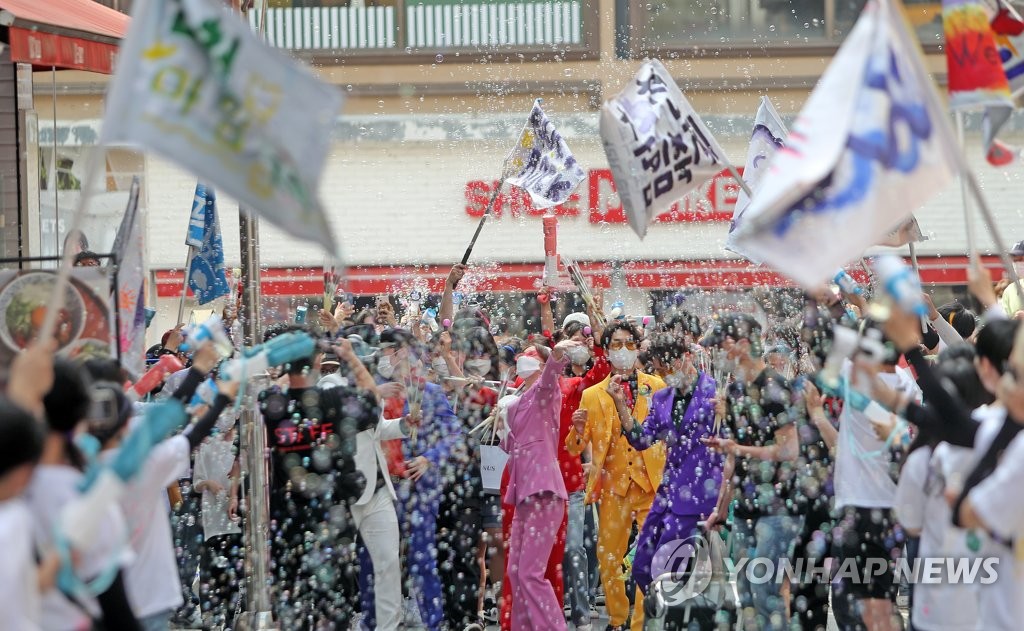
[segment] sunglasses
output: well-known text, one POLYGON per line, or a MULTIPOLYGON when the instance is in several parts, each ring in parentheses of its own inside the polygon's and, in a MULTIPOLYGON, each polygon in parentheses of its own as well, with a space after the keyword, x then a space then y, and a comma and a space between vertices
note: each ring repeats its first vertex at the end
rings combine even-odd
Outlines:
POLYGON ((614 340, 609 343, 609 349, 614 350, 619 350, 624 347, 629 350, 636 350, 637 346, 636 342, 632 340, 626 341, 614 340))

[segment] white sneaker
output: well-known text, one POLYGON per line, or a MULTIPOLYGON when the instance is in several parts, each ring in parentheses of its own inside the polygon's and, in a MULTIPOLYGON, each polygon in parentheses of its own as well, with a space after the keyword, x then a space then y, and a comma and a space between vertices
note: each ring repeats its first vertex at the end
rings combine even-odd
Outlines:
POLYGON ((575 627, 576 631, 592 631, 592 625, 588 623, 583 625, 578 625, 575 627))

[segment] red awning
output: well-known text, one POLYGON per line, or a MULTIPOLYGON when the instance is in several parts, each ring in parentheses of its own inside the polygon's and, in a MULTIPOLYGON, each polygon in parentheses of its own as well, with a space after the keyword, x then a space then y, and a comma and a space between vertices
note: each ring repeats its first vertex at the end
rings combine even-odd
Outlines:
POLYGON ((89 0, 0 0, 0 10, 14 20, 9 28, 12 60, 17 63, 30 63, 37 67, 85 70, 106 74, 112 74, 120 40, 127 31, 130 19, 124 14, 89 0))

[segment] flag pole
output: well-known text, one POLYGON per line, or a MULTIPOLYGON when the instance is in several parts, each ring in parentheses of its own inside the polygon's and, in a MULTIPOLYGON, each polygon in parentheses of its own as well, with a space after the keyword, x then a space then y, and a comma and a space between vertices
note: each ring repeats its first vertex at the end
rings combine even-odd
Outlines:
POLYGON ((744 180, 743 180, 735 166, 727 158, 723 157, 727 169, 738 184, 745 193, 749 199, 753 199, 753 192, 744 180))
POLYGON ((195 248, 192 246, 187 246, 188 252, 184 270, 183 287, 179 303, 177 318, 174 324, 182 324, 183 322, 185 307, 190 280, 191 267, 195 253, 195 248))
MULTIPOLYGON (((977 251, 973 219, 971 215, 971 210, 968 189, 967 185, 962 176, 960 179, 962 201, 964 216, 969 258, 970 263, 975 264, 977 261, 977 251)), ((965 150, 965 129, 962 111, 956 111, 955 116, 958 140, 961 152, 965 150)))
POLYGON ((491 196, 487 207, 477 226, 472 238, 467 248, 461 261, 462 266, 467 264, 478 238, 487 219, 491 215, 498 196, 503 188, 505 180, 504 172, 491 196))
MULTIPOLYGON (((911 260, 913 270, 916 276, 920 279, 920 273, 915 244, 912 240, 908 243, 911 260)), ((928 324, 924 315, 921 318, 921 324, 922 334, 927 334, 928 330, 928 324)))

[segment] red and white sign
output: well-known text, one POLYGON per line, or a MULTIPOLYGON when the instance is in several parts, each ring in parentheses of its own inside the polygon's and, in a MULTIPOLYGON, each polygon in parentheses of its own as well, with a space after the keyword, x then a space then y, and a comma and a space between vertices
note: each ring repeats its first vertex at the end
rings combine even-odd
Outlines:
MULTIPOLYGON (((718 175, 676 204, 667 212, 657 217, 656 221, 663 223, 726 222, 731 220, 740 187, 725 169, 718 175)), ((609 169, 592 169, 588 173, 586 192, 582 186, 570 196, 567 202, 550 210, 558 217, 578 217, 585 212, 591 224, 610 223, 623 224, 627 221, 609 169)), ((508 187, 495 199, 494 218, 500 219, 506 216, 514 218, 543 216, 548 210, 533 206, 527 194, 519 189, 508 187)), ((498 181, 472 180, 465 185, 466 215, 477 219, 485 213, 490 198, 498 181)))
POLYGON ((55 34, 12 27, 9 31, 12 61, 18 63, 29 63, 36 66, 83 70, 105 74, 112 74, 117 59, 118 45, 55 34))

